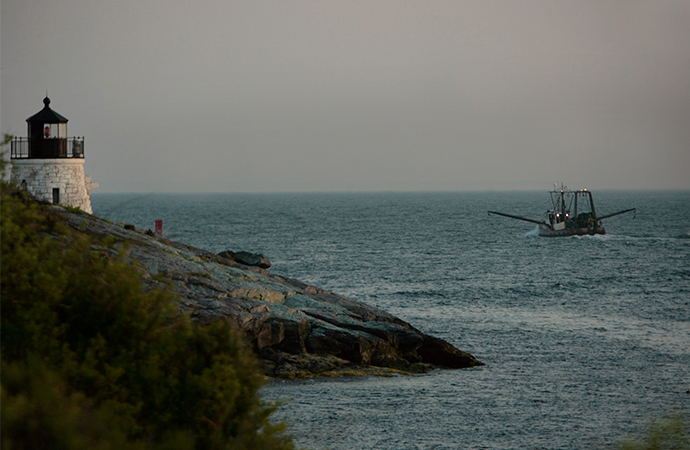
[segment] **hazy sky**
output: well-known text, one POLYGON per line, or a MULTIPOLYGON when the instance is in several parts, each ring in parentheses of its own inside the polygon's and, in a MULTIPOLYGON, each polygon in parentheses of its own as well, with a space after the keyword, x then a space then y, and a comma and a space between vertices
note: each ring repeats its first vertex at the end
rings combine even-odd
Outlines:
POLYGON ((26 137, 26 119, 40 110, 47 89, 55 110, 69 119, 68 134, 85 136, 86 170, 101 185, 97 192, 474 190, 497 189, 549 189, 555 181, 590 189, 690 189, 690 1, 646 0, 366 1, 1 0, 0 102, 1 131, 26 137))

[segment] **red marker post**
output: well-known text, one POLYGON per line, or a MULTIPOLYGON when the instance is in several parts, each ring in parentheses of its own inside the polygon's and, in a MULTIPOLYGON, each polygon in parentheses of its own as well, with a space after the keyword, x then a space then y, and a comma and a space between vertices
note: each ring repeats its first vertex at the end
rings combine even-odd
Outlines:
POLYGON ((163 234, 163 221, 160 219, 156 219, 155 222, 155 235, 159 237, 164 237, 163 234))

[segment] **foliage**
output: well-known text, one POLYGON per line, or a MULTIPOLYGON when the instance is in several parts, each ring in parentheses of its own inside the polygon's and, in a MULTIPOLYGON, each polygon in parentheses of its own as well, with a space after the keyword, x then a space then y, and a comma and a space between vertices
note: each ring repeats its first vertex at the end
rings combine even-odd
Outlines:
POLYGON ((64 208, 69 212, 77 214, 85 214, 85 213, 81 208, 77 206, 67 205, 63 205, 64 208))
MULTIPOLYGON (((80 392, 69 394, 63 380, 36 358, 31 358, 32 361, 3 364, 2 391, 2 445, 6 448, 40 448, 95 449, 123 448, 142 449, 146 447, 141 443, 128 440, 116 415, 104 408, 99 409, 93 408, 89 399, 80 392)), ((186 448, 193 448, 187 439, 186 448)))
POLYGON ((623 442, 620 446, 620 450, 690 450, 690 437, 686 422, 681 414, 672 414, 654 421, 649 425, 645 439, 641 440, 629 439, 623 442))
POLYGON ((2 336, 2 449, 48 448, 77 449, 85 448, 248 449, 293 449, 290 437, 284 434, 284 424, 274 425, 268 419, 276 406, 263 404, 257 393, 263 381, 254 358, 228 324, 222 321, 203 327, 176 313, 173 294, 162 291, 144 292, 140 276, 111 241, 95 242, 93 238, 67 228, 59 214, 30 200, 25 192, 16 192, 2 180, 1 224, 2 336))

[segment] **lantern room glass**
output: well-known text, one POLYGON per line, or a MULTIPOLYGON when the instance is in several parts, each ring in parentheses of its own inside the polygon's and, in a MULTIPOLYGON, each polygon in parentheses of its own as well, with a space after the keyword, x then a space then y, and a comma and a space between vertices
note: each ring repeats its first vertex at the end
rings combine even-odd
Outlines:
POLYGON ((45 123, 43 126, 43 137, 46 139, 63 139, 67 137, 67 123, 45 123))

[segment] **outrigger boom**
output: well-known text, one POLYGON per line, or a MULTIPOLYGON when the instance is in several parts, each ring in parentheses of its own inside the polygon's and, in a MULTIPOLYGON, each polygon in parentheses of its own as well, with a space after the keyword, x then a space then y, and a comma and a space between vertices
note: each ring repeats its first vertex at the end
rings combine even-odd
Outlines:
POLYGON ((547 226, 550 228, 552 227, 544 221, 543 220, 541 221, 527 218, 519 216, 512 215, 495 211, 488 211, 489 215, 493 214, 507 217, 524 221, 538 224, 547 226))
POLYGON ((598 217, 598 220, 600 220, 608 218, 625 213, 630 212, 636 212, 636 208, 631 208, 629 209, 623 210, 615 213, 609 214, 602 216, 598 217))

